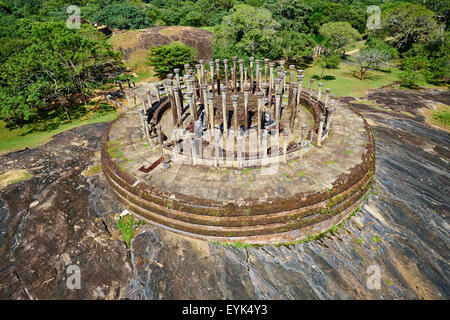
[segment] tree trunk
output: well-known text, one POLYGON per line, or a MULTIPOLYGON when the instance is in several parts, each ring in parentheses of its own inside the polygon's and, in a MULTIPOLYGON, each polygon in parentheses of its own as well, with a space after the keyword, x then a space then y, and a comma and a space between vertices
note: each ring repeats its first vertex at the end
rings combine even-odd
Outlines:
POLYGON ((69 108, 68 109, 65 105, 64 108, 65 109, 68 122, 71 122, 71 120, 69 108))

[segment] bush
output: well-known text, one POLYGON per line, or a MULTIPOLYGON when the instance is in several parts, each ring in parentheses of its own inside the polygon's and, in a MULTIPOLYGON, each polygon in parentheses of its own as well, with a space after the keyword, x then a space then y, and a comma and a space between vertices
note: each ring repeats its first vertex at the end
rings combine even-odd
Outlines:
POLYGON ((450 111, 445 110, 441 110, 439 111, 435 111, 433 114, 433 119, 434 119, 444 125, 449 126, 450 126, 450 111))
POLYGON ((177 42, 173 42, 168 45, 165 45, 151 48, 151 53, 148 57, 148 65, 152 66, 155 72, 159 77, 163 78, 175 68, 183 68, 184 64, 191 64, 194 60, 194 53, 193 49, 182 44, 177 42))
POLYGON ((414 88, 423 83, 426 81, 426 77, 422 71, 406 70, 400 74, 401 84, 401 86, 408 88, 414 88))

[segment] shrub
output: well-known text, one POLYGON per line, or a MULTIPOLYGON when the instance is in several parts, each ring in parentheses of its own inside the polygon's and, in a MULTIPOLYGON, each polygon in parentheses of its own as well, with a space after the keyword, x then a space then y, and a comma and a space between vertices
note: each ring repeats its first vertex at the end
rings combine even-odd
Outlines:
POLYGON ((148 57, 148 65, 152 66, 155 72, 159 77, 163 78, 175 68, 183 68, 184 64, 191 64, 194 60, 194 54, 193 49, 178 42, 173 42, 168 45, 164 45, 157 47, 151 47, 151 53, 148 57))

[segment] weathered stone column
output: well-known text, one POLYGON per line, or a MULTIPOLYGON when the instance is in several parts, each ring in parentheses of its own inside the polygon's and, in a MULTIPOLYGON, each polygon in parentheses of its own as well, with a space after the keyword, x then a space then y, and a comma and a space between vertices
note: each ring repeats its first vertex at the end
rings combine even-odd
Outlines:
POLYGON ((221 93, 220 75, 220 59, 216 59, 215 61, 216 65, 216 72, 217 90, 217 94, 220 95, 221 93))
POLYGON ((196 165, 197 163, 195 148, 195 134, 189 132, 187 136, 190 143, 191 163, 192 165, 196 165))
POLYGON ((144 139, 148 139, 149 138, 148 121, 148 117, 147 115, 143 115, 142 117, 143 121, 144 139))
POLYGON ((299 88, 298 86, 299 93, 301 93, 303 89, 303 80, 304 76, 301 74, 297 76, 297 77, 299 84, 299 88))
POLYGON ((321 114, 319 120, 320 120, 319 125, 319 127, 317 136, 316 145, 317 147, 321 147, 322 143, 323 126, 324 126, 325 117, 321 114))
MULTIPOLYGON (((264 95, 264 100, 266 98, 267 94, 267 90, 268 84, 265 82, 261 82, 260 84, 260 88, 264 95)), ((264 105, 265 104, 265 100, 264 101, 264 105)))
POLYGON ((174 162, 178 161, 179 157, 180 147, 178 143, 177 133, 177 129, 172 129, 171 132, 172 150, 172 159, 174 162))
POLYGON ((280 118, 281 107, 282 89, 281 85, 275 87, 275 116, 274 118, 276 122, 276 128, 277 133, 279 132, 280 118))
POLYGON ((227 111, 227 101, 226 97, 227 89, 228 88, 224 87, 222 93, 222 103, 223 121, 223 131, 224 137, 227 137, 228 135, 228 130, 227 111))
POLYGON ((250 65, 250 90, 253 94, 254 92, 254 82, 253 71, 254 57, 250 57, 249 59, 250 65))
POLYGON ((178 87, 181 87, 180 73, 180 69, 178 68, 177 68, 173 69, 173 70, 175 74, 175 76, 176 82, 178 87))
POLYGON ((233 126, 234 134, 237 135, 238 131, 238 113, 237 115, 238 107, 238 100, 239 96, 235 94, 234 94, 231 96, 233 108, 233 126))
POLYGON ((174 127, 177 127, 178 123, 178 115, 175 101, 173 91, 172 93, 173 80, 169 79, 167 79, 166 82, 166 87, 165 85, 167 95, 170 102, 172 113, 174 127))
POLYGON ((248 130, 249 126, 248 125, 248 108, 249 92, 250 88, 249 85, 244 85, 243 90, 244 88, 244 126, 245 130, 248 130))
POLYGON ((199 61, 200 65, 201 79, 201 83, 207 83, 207 81, 205 75, 205 61, 204 59, 200 59, 199 61))
POLYGON ((215 128, 214 109, 214 95, 211 93, 209 93, 208 96, 208 105, 209 113, 208 111, 209 116, 209 120, 211 133, 211 142, 213 138, 214 135, 215 137, 215 128))
POLYGON ((256 87, 255 92, 261 91, 260 90, 260 86, 259 88, 260 80, 260 60, 258 59, 255 60, 256 72, 256 87))
POLYGON ((325 108, 327 108, 329 101, 331 89, 329 88, 326 89, 326 90, 325 105, 324 103, 325 108))
POLYGON ((211 91, 215 96, 216 92, 215 89, 214 72, 214 63, 211 59, 211 61, 209 61, 210 71, 210 77, 211 87, 211 91))
POLYGON ((159 101, 160 103, 161 99, 160 92, 160 88, 162 84, 163 83, 159 82, 156 85, 156 95, 157 101, 159 101))
POLYGON ((267 129, 265 129, 261 131, 263 132, 262 133, 261 137, 262 143, 259 151, 260 153, 262 148, 262 159, 260 154, 261 161, 261 165, 266 165, 268 162, 268 153, 267 155, 268 150, 268 146, 269 134, 267 129))
POLYGON ((266 58, 265 60, 264 58, 264 82, 267 83, 268 83, 268 69, 270 60, 266 58))
POLYGON ((248 71, 247 67, 244 67, 244 86, 247 85, 250 87, 250 84, 248 83, 247 74, 247 69, 248 71))
POLYGON ((283 72, 283 88, 282 86, 283 93, 286 89, 286 78, 284 70, 285 61, 283 60, 282 60, 279 62, 281 67, 281 71, 283 72))
POLYGON ((260 137, 262 125, 262 114, 264 103, 264 96, 263 92, 259 91, 256 94, 258 100, 257 113, 257 133, 258 137, 260 137))
POLYGON ((286 163, 287 163, 287 152, 288 146, 287 142, 288 140, 289 132, 288 130, 284 130, 282 133, 283 143, 283 162, 286 163))
POLYGON ((224 76, 225 86, 229 87, 229 82, 228 65, 228 59, 224 59, 223 61, 224 65, 224 76))
POLYGON ((161 152, 164 156, 163 139, 163 134, 161 128, 161 124, 156 124, 156 128, 158 137, 158 141, 161 147, 161 152))
POLYGON ((202 125, 200 120, 196 120, 194 123, 193 127, 194 133, 194 144, 196 159, 199 160, 203 158, 203 152, 202 133, 202 128, 201 130, 202 125))
POLYGON ((302 135, 301 142, 301 147, 304 147, 305 146, 307 131, 307 125, 305 124, 301 124, 302 135))
POLYGON ((295 119, 297 115, 297 108, 298 110, 297 100, 298 82, 295 82, 295 81, 291 83, 292 91, 290 102, 290 108, 291 112, 290 119, 290 129, 293 133, 294 127, 295 119))
POLYGON ((232 57, 233 63, 233 72, 232 76, 233 86, 233 92, 237 92, 237 88, 236 73, 237 61, 237 57, 235 56, 232 57))
POLYGON ((329 132, 331 124, 332 118, 333 113, 335 109, 334 107, 328 107, 326 108, 327 112, 326 127, 326 132, 329 132))
POLYGON ((297 77, 295 73, 296 72, 295 67, 295 65, 289 65, 290 73, 290 84, 298 79, 297 78, 297 77))
POLYGON ((196 64, 197 75, 198 81, 199 86, 201 86, 202 82, 202 75, 201 70, 202 66, 200 64, 196 64))
POLYGON ((238 167, 241 168, 242 168, 244 163, 243 144, 244 138, 243 133, 239 131, 240 132, 236 132, 237 136, 237 155, 238 167))
POLYGON ((208 101, 208 86, 206 83, 202 83, 201 86, 204 113, 204 119, 206 124, 206 128, 209 129, 210 129, 210 125, 208 101))
POLYGON ((172 88, 174 95, 175 103, 177 111, 178 126, 182 128, 183 128, 183 117, 182 119, 183 109, 182 101, 180 98, 180 88, 176 85, 177 86, 173 86, 172 88))
POLYGON ((197 112, 194 101, 193 93, 194 92, 190 91, 186 93, 186 95, 189 105, 192 120, 192 124, 194 124, 195 120, 196 122, 198 118, 197 112))
POLYGON ((270 62, 269 64, 270 68, 270 89, 273 89, 274 87, 274 70, 275 64, 274 62, 270 62))
POLYGON ((214 131, 213 137, 214 137, 215 157, 214 166, 217 167, 219 166, 220 162, 220 144, 219 146, 220 140, 220 135, 218 134, 214 131))
POLYGON ((318 94, 317 99, 319 103, 321 97, 323 84, 324 83, 320 82, 318 84, 318 94))
POLYGON ((310 81, 310 85, 309 92, 311 98, 313 96, 313 92, 314 88, 313 89, 315 79, 311 78, 310 81))
POLYGON ((239 63, 240 75, 240 82, 239 89, 242 93, 243 90, 244 82, 244 72, 243 59, 239 59, 239 63))

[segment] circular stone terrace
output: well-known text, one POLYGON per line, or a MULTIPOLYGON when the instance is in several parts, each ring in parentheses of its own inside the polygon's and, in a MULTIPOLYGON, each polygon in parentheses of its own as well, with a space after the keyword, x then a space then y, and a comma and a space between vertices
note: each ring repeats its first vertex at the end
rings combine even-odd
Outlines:
POLYGON ((270 72, 251 66, 241 78, 235 63, 226 79, 220 79, 221 73, 215 72, 216 78, 211 81, 211 76, 203 65, 197 65, 198 74, 188 68, 183 80, 177 72, 164 83, 151 84, 127 90, 129 110, 112 123, 105 133, 102 145, 102 163, 105 174, 117 198, 133 213, 164 228, 193 237, 214 241, 254 243, 288 243, 328 230, 345 219, 357 207, 372 182, 375 163, 373 137, 366 121, 347 106, 335 101, 328 90, 323 95, 321 83, 315 92, 312 81, 309 88, 304 87, 302 72, 291 67, 290 76, 279 67, 275 79, 274 64, 270 63, 270 72))

